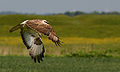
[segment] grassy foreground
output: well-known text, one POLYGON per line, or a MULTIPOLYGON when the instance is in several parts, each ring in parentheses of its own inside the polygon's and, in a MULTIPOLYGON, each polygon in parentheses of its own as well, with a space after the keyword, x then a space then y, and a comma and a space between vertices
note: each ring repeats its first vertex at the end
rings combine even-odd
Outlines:
POLYGON ((15 56, 0 56, 0 72, 119 72, 120 70, 120 59, 118 58, 103 58, 105 57, 97 58, 81 57, 45 57, 44 61, 39 64, 40 63, 34 63, 31 59, 27 57, 15 56))

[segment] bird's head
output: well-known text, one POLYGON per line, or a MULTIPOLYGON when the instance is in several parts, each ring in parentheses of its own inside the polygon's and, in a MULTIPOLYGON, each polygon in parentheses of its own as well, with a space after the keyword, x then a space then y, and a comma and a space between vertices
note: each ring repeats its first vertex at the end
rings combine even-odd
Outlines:
POLYGON ((48 24, 50 23, 46 20, 42 20, 42 23, 44 24, 48 24))

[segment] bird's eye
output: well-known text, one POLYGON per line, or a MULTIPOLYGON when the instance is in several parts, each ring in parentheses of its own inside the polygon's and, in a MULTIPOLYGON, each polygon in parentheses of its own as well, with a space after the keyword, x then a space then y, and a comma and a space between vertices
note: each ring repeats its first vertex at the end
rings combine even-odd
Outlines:
POLYGON ((44 23, 49 24, 48 21, 45 20, 44 23))

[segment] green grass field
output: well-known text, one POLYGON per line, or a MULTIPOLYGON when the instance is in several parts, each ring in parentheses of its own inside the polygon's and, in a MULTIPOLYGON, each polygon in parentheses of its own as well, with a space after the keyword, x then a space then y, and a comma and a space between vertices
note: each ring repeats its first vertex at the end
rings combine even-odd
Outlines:
POLYGON ((19 36, 18 32, 16 32, 12 34, 9 33, 8 30, 15 25, 19 24, 20 23, 27 19, 44 19, 48 20, 53 27, 58 36, 63 37, 82 37, 93 38, 97 38, 114 37, 119 37, 120 35, 119 30, 120 32, 120 16, 118 15, 81 15, 73 17, 69 17, 64 15, 52 15, 48 16, 32 15, 0 15, 0 36, 19 36))
POLYGON ((119 72, 120 70, 120 59, 118 58, 106 58, 102 57, 98 58, 84 57, 45 57, 43 63, 42 61, 39 65, 39 63, 35 63, 31 60, 30 59, 30 58, 22 56, 0 56, 0 72, 119 72))
POLYGON ((50 72, 119 72, 120 70, 120 31, 120 16, 118 15, 79 15, 74 17, 70 17, 63 15, 51 15, 47 16, 33 15, 22 15, 16 14, 18 15, 0 15, 0 72, 50 72), (28 55, 28 51, 24 45, 21 39, 20 35, 19 30, 13 33, 9 33, 9 29, 14 26, 22 22, 27 19, 44 19, 48 20, 53 27, 55 31, 60 38, 62 42, 64 42, 62 46, 60 47, 56 47, 52 42, 47 39, 47 37, 42 35, 43 42, 45 46, 45 57, 44 61, 39 64, 33 62, 28 55))

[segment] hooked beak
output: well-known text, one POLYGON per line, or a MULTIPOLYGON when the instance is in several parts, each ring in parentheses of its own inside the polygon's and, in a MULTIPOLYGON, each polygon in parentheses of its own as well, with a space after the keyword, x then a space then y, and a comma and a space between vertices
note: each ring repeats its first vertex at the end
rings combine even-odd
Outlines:
POLYGON ((15 26, 10 29, 9 32, 12 32, 17 30, 21 28, 23 26, 19 24, 15 26))

